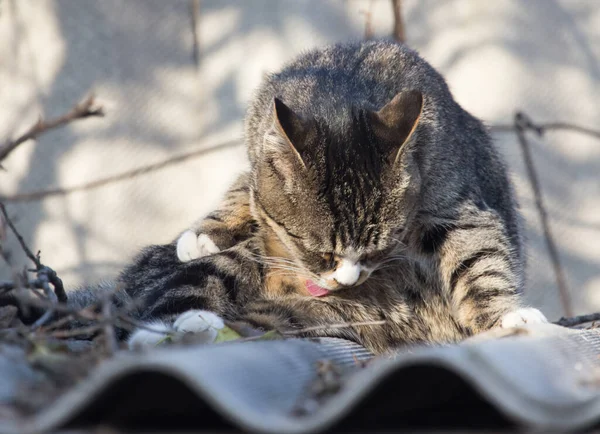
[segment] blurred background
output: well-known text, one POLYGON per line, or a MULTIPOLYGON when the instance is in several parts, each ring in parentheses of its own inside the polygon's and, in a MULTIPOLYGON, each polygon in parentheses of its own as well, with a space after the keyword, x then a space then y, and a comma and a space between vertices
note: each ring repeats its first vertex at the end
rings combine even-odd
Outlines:
MULTIPOLYGON (((390 0, 102 0, 0 0, 0 144, 25 132, 41 115, 48 119, 62 115, 93 91, 107 116, 80 120, 21 145, 2 162, 0 195, 29 245, 42 253, 42 260, 58 272, 68 288, 113 277, 142 246, 170 241, 189 224, 214 207, 236 174, 248 167, 241 139, 245 106, 264 73, 274 71, 303 50, 328 43, 368 37, 391 37, 395 21, 390 0), (170 164, 111 181, 111 177, 166 161, 170 164), (27 201, 23 194, 58 189, 54 194, 27 201), (100 185, 72 190, 87 183, 108 178, 100 185)), ((563 121, 594 128, 600 119, 600 2, 593 0, 401 0, 400 5, 406 41, 445 76, 456 99, 463 107, 490 125, 511 125, 516 110, 522 110, 538 123, 563 121)), ((600 140, 567 131, 548 131, 543 138, 528 136, 575 313, 600 311, 600 140)), ((529 261, 527 299, 554 320, 564 314, 517 136, 511 131, 494 131, 494 138, 508 162, 525 218, 529 261)), ((28 264, 13 238, 7 240, 14 264, 28 264)), ((10 270, 0 264, 0 278, 10 278, 10 270)))

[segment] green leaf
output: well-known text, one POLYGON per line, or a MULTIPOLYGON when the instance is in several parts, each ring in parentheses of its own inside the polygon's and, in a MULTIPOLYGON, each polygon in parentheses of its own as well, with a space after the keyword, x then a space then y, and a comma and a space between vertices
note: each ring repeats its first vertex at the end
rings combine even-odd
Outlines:
POLYGON ((219 330, 218 331, 217 336, 214 342, 215 343, 223 342, 228 341, 240 339, 242 336, 238 333, 229 327, 226 326, 219 330))
POLYGON ((172 336, 170 335, 166 335, 156 343, 155 346, 159 346, 164 344, 168 344, 173 342, 172 336))

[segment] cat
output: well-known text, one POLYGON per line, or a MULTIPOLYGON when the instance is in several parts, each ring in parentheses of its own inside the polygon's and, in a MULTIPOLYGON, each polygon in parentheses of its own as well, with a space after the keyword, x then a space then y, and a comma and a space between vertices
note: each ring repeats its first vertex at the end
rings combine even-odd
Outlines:
MULTIPOLYGON (((203 333, 208 343, 223 324, 222 319, 240 321, 262 330, 303 331, 305 336, 334 336, 353 340, 378 354, 405 344, 455 342, 495 326, 508 327, 547 320, 540 311, 522 305, 525 260, 516 202, 505 167, 483 124, 456 104, 442 76, 409 47, 387 40, 332 45, 309 51, 263 81, 249 107, 245 121, 245 136, 250 166, 226 194, 222 205, 168 245, 147 247, 119 277, 126 297, 141 301, 140 318, 166 334, 171 329, 203 333), (336 323, 368 323, 344 327, 327 327, 336 323)), ((127 338, 131 347, 157 344, 163 335, 141 328, 127 338)))

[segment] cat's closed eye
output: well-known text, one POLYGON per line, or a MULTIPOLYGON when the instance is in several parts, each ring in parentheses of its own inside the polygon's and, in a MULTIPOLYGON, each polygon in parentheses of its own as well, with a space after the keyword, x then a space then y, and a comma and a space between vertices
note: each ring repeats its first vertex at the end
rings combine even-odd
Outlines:
POLYGON ((329 252, 321 252, 320 255, 323 260, 328 268, 334 268, 334 267, 336 263, 336 257, 333 253, 329 252))
POLYGON ((333 260, 333 254, 328 252, 323 252, 325 253, 321 253, 321 256, 325 261, 330 262, 333 260))

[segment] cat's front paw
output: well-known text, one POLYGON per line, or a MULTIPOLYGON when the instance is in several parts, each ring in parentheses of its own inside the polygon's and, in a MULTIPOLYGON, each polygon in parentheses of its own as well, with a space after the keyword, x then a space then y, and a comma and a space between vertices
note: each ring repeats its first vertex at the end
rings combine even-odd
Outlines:
POLYGON ((196 336, 194 342, 201 343, 214 343, 219 332, 225 325, 222 318, 212 312, 203 310, 190 310, 180 315, 175 321, 173 326, 176 331, 182 333, 192 333, 196 336))
POLYGON ((190 310, 183 313, 177 317, 172 327, 161 321, 154 321, 145 324, 145 327, 138 329, 132 333, 127 341, 127 345, 130 350, 147 348, 156 346, 163 342, 168 338, 172 339, 176 341, 181 338, 181 334, 188 333, 193 333, 195 336, 194 343, 214 343, 219 333, 225 326, 224 322, 221 317, 212 312, 203 310, 190 310))
POLYGON ((501 328, 509 328, 518 327, 527 324, 531 324, 548 323, 548 321, 544 315, 540 310, 533 308, 521 308, 506 314, 501 318, 501 328))
POLYGON ((197 234, 191 230, 187 230, 179 238, 177 242, 177 253, 178 259, 182 262, 186 262, 216 253, 218 253, 220 250, 209 236, 205 234, 197 234))

